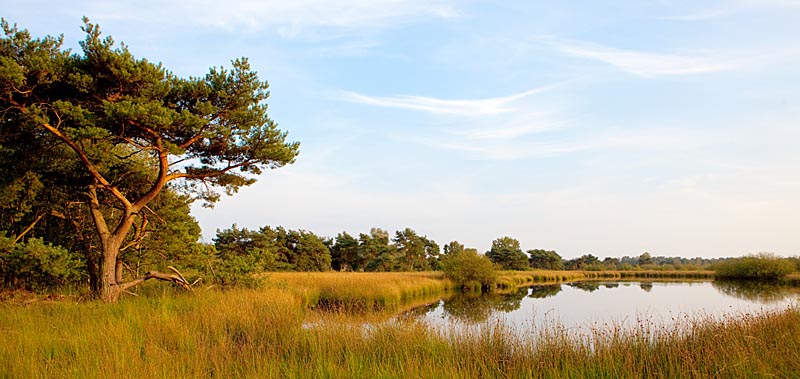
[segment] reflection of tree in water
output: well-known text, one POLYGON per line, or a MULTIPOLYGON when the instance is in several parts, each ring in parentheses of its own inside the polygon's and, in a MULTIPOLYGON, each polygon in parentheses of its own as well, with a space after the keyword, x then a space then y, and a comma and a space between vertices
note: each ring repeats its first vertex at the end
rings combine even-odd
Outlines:
POLYGON ((526 296, 528 292, 526 288, 521 288, 514 292, 507 294, 485 294, 470 292, 460 293, 447 300, 444 301, 443 310, 456 320, 472 323, 477 323, 485 321, 489 318, 494 311, 510 312, 518 309, 521 305, 522 299, 526 296))
POLYGON ((528 293, 528 289, 523 287, 524 288, 519 288, 513 293, 504 294, 496 296, 492 300, 493 306, 494 304, 494 309, 505 312, 511 312, 516 310, 520 308, 522 300, 525 298, 528 293))
POLYGON ((653 288, 653 283, 651 282, 641 282, 640 284, 640 288, 645 291, 650 293, 653 288))
POLYGON ((533 298, 545 298, 549 297, 554 296, 559 293, 562 289, 560 284, 552 284, 550 285, 536 285, 530 287, 528 297, 533 298))
POLYGON ((760 302, 765 304, 779 302, 797 294, 800 292, 798 288, 776 282, 764 281, 712 281, 713 287, 723 294, 746 300, 760 302))
POLYGON ((486 320, 491 315, 492 309, 491 303, 488 299, 489 295, 485 295, 480 293, 466 292, 454 296, 444 302, 443 307, 444 311, 452 317, 461 321, 478 323, 486 320))
POLYGON ((607 282, 602 284, 607 288, 617 288, 621 285, 617 282, 607 282))
POLYGON ((566 283, 566 284, 572 287, 580 289, 588 292, 592 292, 598 290, 600 286, 601 282, 595 281, 578 281, 580 282, 576 282, 566 283))
POLYGON ((403 313, 400 317, 411 319, 418 319, 435 310, 440 306, 440 302, 433 302, 435 303, 427 304, 422 306, 416 307, 403 313))

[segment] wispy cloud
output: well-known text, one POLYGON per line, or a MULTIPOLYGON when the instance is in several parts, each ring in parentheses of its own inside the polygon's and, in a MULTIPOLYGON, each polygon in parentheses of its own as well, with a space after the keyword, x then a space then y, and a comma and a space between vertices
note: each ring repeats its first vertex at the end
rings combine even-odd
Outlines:
POLYGON ((736 1, 726 1, 721 5, 716 7, 703 9, 699 11, 671 16, 659 17, 664 20, 687 21, 699 21, 713 19, 732 15, 738 13, 756 8, 789 8, 800 7, 800 0, 740 0, 736 1))
POLYGON ((597 60, 611 65, 635 75, 647 77, 672 76, 692 75, 734 70, 741 68, 749 62, 729 56, 724 56, 709 53, 692 55, 655 53, 618 49, 601 45, 569 42, 551 41, 547 43, 562 53, 578 57, 597 60))
POLYGON ((458 135, 474 140, 484 140, 511 139, 521 137, 526 135, 555 129, 560 127, 560 125, 544 124, 538 124, 533 121, 529 124, 516 125, 509 127, 472 129, 468 130, 452 131, 451 134, 458 135))
POLYGON ((496 115, 511 112, 518 110, 512 103, 527 97, 553 88, 555 86, 545 86, 506 96, 480 99, 444 99, 422 96, 415 96, 405 95, 385 97, 367 95, 353 92, 343 91, 339 96, 341 100, 362 104, 383 107, 408 109, 437 114, 467 116, 496 115))
POLYGON ((564 128, 568 126, 568 122, 557 119, 555 111, 544 111, 542 112, 520 112, 509 117, 497 118, 493 118, 490 120, 476 120, 475 126, 465 127, 460 122, 457 128, 451 128, 446 131, 451 135, 474 141, 485 141, 512 140, 532 134, 554 131, 564 128))
POLYGON ((89 1, 88 8, 91 15, 103 19, 128 19, 149 22, 166 22, 174 24, 188 24, 219 28, 238 32, 249 31, 274 30, 286 38, 311 35, 322 37, 324 31, 335 33, 363 29, 385 28, 427 18, 455 18, 459 14, 449 0, 339 0, 335 1, 321 0, 228 0, 224 4, 211 0, 177 0, 167 2, 152 0, 133 2, 89 1))
POLYGON ((694 150, 705 146, 714 139, 706 134, 688 129, 665 126, 648 130, 636 131, 611 129, 600 132, 579 132, 568 138, 562 135, 554 138, 479 140, 454 140, 450 138, 430 138, 419 142, 432 148, 465 153, 473 160, 484 161, 509 161, 540 157, 549 157, 582 152, 603 150, 654 151, 683 149, 694 150))

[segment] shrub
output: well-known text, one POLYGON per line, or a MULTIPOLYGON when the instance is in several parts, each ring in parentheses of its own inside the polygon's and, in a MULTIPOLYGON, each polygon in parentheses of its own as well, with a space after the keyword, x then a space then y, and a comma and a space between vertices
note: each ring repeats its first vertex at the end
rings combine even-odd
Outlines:
POLYGON ((466 249, 466 250, 447 256, 442 263, 443 270, 446 276, 464 289, 474 289, 477 287, 484 289, 490 289, 493 287, 496 277, 494 265, 487 257, 480 255, 473 249, 466 249))
POLYGON ((754 255, 738 258, 730 259, 716 265, 714 269, 716 277, 726 279, 778 279, 794 271, 796 267, 789 260, 767 253, 759 253, 758 255, 754 255))
POLYGON ((0 285, 5 288, 38 291, 51 290, 67 286, 77 286, 84 278, 83 262, 77 257, 62 247, 45 244, 41 239, 31 238, 24 242, 15 243, 13 239, 0 234, 0 285))

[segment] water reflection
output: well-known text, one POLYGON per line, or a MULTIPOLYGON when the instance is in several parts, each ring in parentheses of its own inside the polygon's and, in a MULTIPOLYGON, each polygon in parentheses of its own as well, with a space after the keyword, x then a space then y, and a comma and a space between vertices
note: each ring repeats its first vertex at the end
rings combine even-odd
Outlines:
POLYGON ((511 312, 520 308, 522 300, 529 292, 527 288, 521 288, 514 292, 507 294, 460 293, 443 302, 442 307, 446 315, 456 320, 471 323, 477 323, 485 321, 495 312, 511 312))
POLYGON ((601 282, 595 281, 583 281, 577 282, 567 283, 568 286, 589 292, 593 292, 599 289, 601 282))
POLYGON ((557 295, 561 290, 561 284, 553 284, 549 285, 538 285, 530 287, 529 290, 528 297, 536 299, 541 299, 557 295))
POLYGON ((580 327, 596 323, 627 324, 643 318, 666 324, 683 314, 714 317, 737 312, 756 312, 761 310, 785 308, 795 301, 800 293, 800 288, 773 283, 731 282, 667 282, 649 281, 639 282, 583 281, 560 284, 536 285, 506 294, 480 294, 458 293, 437 303, 414 310, 405 315, 428 320, 434 324, 454 322, 469 324, 478 324, 490 320, 501 319, 505 322, 521 326, 539 323, 543 317, 553 317, 568 327, 580 327))
POLYGON ((736 281, 715 281, 711 283, 720 293, 741 299, 767 304, 782 302, 790 298, 796 297, 800 292, 800 288, 775 282, 736 281))

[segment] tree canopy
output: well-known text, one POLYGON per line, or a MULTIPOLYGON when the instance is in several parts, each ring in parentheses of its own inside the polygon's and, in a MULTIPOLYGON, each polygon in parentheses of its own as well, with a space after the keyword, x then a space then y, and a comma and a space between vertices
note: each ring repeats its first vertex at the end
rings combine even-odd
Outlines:
POLYGON ((524 270, 530 267, 527 255, 521 249, 519 241, 510 237, 506 236, 494 240, 490 250, 486 252, 486 256, 493 262, 502 266, 503 269, 510 270, 524 270))
POLYGON ((212 67, 205 76, 181 78, 156 63, 134 57, 123 43, 118 48, 111 37, 102 37, 99 27, 84 19, 85 38, 81 43, 81 54, 62 48, 63 37, 34 38, 26 31, 2 21, 3 36, 0 41, 0 151, 2 155, 3 191, 12 195, 0 202, 0 215, 17 229, 9 231, 18 237, 26 233, 44 217, 57 216, 79 225, 90 224, 93 237, 83 240, 85 258, 95 292, 105 301, 115 301, 121 292, 150 278, 176 280, 180 278, 153 272, 125 282, 122 278, 121 253, 130 245, 143 241, 151 210, 149 205, 163 193, 172 192, 186 201, 201 200, 210 206, 219 199, 221 190, 231 195, 243 186, 252 185, 264 169, 274 169, 293 163, 298 153, 299 143, 287 141, 287 135, 267 116, 268 83, 260 81, 245 58, 233 60, 231 69, 212 67))
POLYGON ((553 250, 535 249, 528 251, 530 265, 534 268, 552 270, 558 270, 563 268, 562 257, 553 250))

